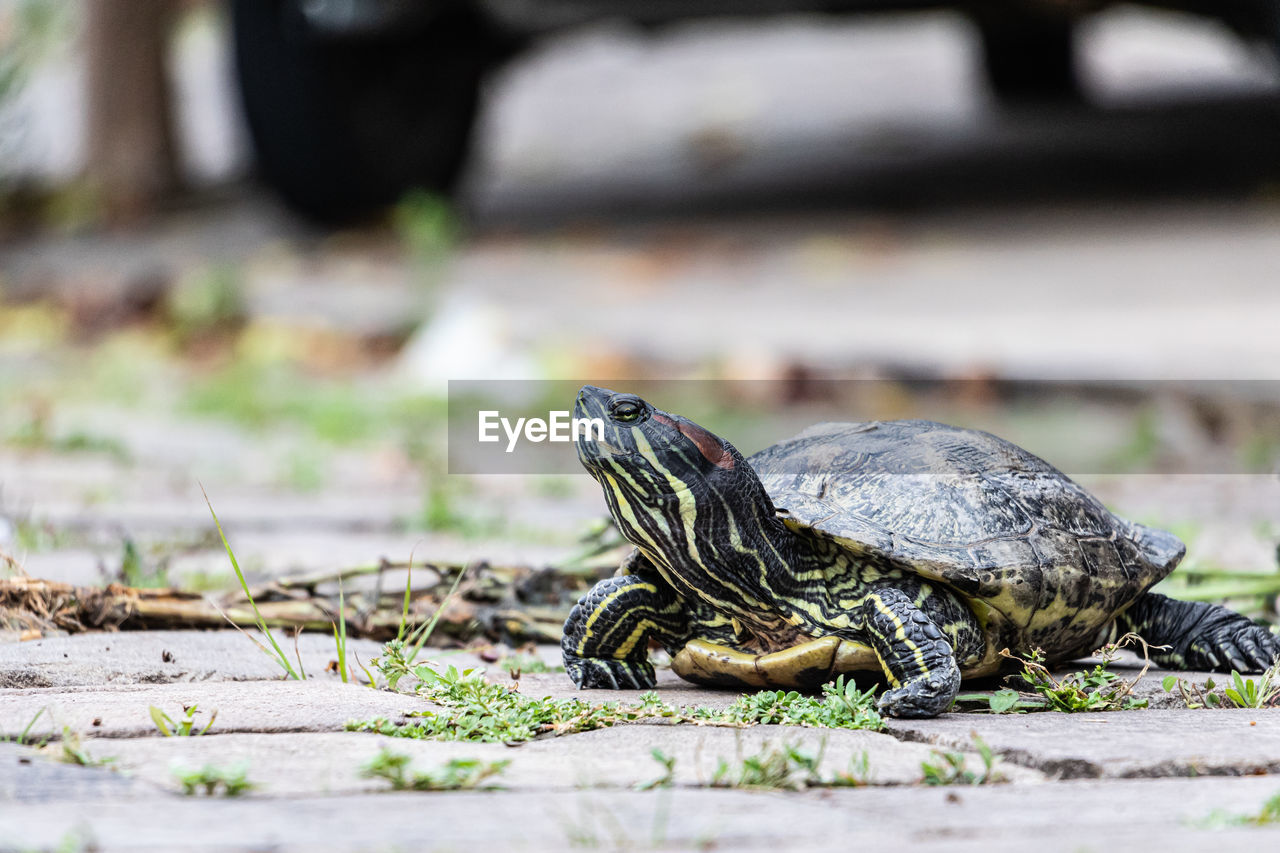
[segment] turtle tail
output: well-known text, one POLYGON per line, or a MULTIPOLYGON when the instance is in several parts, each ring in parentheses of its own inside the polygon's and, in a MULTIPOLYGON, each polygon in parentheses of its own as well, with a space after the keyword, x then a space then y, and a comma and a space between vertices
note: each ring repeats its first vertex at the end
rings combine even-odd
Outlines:
POLYGON ((1185 554, 1186 546, 1177 536, 1164 530, 1130 522, 1130 537, 1138 545, 1146 559, 1163 570, 1162 578, 1173 571, 1185 554))

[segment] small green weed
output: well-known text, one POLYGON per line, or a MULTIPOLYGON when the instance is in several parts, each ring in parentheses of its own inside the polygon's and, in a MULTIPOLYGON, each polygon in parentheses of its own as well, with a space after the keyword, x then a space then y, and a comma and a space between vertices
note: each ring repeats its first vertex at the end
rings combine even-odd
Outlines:
POLYGON ((1168 675, 1162 681, 1162 687, 1168 693, 1177 689, 1186 707, 1192 709, 1224 707, 1235 708, 1266 708, 1280 706, 1280 660, 1262 673, 1258 681, 1244 677, 1234 670, 1230 674, 1231 684, 1219 690, 1212 677, 1207 680, 1202 688, 1193 682, 1176 675, 1168 675))
POLYGON ((247 779, 248 767, 241 764, 228 768, 220 768, 213 765, 207 765, 197 770, 173 769, 172 774, 181 785, 184 794, 188 796, 199 795, 237 797, 257 787, 247 779))
POLYGON ((670 788, 673 784, 676 758, 665 754, 661 749, 655 747, 651 751, 651 757, 663 767, 662 775, 649 782, 638 785, 637 790, 650 790, 656 788, 670 788))
POLYGON ((394 790, 437 791, 455 790, 488 789, 496 786, 481 784, 486 780, 499 774, 511 763, 506 760, 485 762, 475 759, 452 759, 437 770, 409 772, 410 756, 394 753, 384 748, 373 760, 362 769, 361 775, 367 778, 379 778, 388 781, 394 790))
POLYGON ((847 681, 841 675, 834 683, 824 685, 821 698, 805 696, 793 691, 764 691, 740 697, 721 713, 726 721, 750 724, 773 724, 836 728, 865 729, 876 731, 884 729, 883 721, 875 708, 874 699, 875 687, 861 692, 852 680, 847 681))
POLYGON ((1218 829, 1234 826, 1273 826, 1280 825, 1280 791, 1265 800, 1257 812, 1246 814, 1235 814, 1216 809, 1201 819, 1189 821, 1192 826, 1203 829, 1218 829))
POLYGON ((1176 675, 1168 675, 1162 681, 1162 688, 1167 692, 1172 692, 1176 687, 1187 709, 1197 709, 1222 706, 1222 695, 1214 691, 1216 686, 1212 678, 1206 680, 1203 689, 1193 682, 1176 675))
POLYGON ((864 787, 872 783, 872 775, 870 769, 869 754, 865 750, 850 759, 850 765, 847 771, 837 771, 828 784, 832 787, 864 787))
POLYGON ((1024 713, 1028 711, 1047 710, 1048 704, 1043 698, 1029 698, 1010 688, 1004 688, 991 693, 977 692, 957 694, 953 710, 961 710, 971 712, 987 712, 995 714, 1024 713))
POLYGON ((816 756, 802 751, 797 746, 790 744, 775 745, 766 743, 760 753, 743 758, 739 766, 734 768, 725 759, 720 759, 710 782, 710 787, 774 790, 802 790, 807 787, 824 785, 818 772, 823 756, 822 749, 816 756))
MULTIPOLYGON (((83 744, 83 740, 80 734, 64 726, 62 730, 62 737, 56 749, 56 756, 61 762, 83 766, 103 766, 111 763, 113 759, 109 758, 101 759, 93 758, 83 744)), ((54 749, 52 744, 45 749, 54 749)))
MULTIPOLYGON (((825 779, 820 772, 826 745, 824 738, 817 755, 812 755, 791 744, 774 745, 766 742, 758 754, 739 759, 736 766, 723 758, 718 759, 716 768, 707 784, 711 787, 768 789, 773 790, 797 790, 813 787, 862 787, 870 784, 871 777, 868 753, 864 751, 851 758, 849 769, 825 779)), ((656 748, 651 751, 652 758, 662 766, 662 774, 649 782, 637 786, 638 790, 673 787, 676 759, 656 748)))
POLYGON ((1264 802, 1259 811, 1255 814, 1243 817, 1242 823, 1256 825, 1269 825, 1280 824, 1280 793, 1276 793, 1264 802))
POLYGON ((1227 703, 1236 708, 1267 708, 1280 703, 1280 663, 1273 663, 1271 667, 1262 673, 1260 680, 1256 682, 1253 678, 1246 679, 1233 669, 1231 674, 1232 684, 1223 690, 1227 703))
MULTIPOLYGON (((1046 701, 1048 710, 1072 713, 1079 712, 1125 710, 1145 708, 1149 702, 1130 695, 1149 667, 1149 660, 1136 677, 1127 681, 1108 669, 1119 648, 1132 642, 1145 643, 1134 634, 1127 634, 1116 642, 1109 644, 1095 653, 1103 660, 1091 670, 1074 672, 1059 679, 1054 677, 1044 664, 1044 655, 1038 649, 1018 661, 1022 664, 1021 680, 1046 701)), ((1006 650, 1002 654, 1013 659, 1006 650)))
POLYGON ((204 735, 212 728, 217 716, 217 709, 212 712, 208 721, 202 728, 196 728, 197 724, 195 718, 198 712, 198 706, 194 704, 189 706, 184 706, 184 717, 177 722, 157 706, 149 706, 150 717, 163 737, 187 737, 204 735))
POLYGON ((73 539, 65 530, 55 527, 52 523, 45 521, 35 521, 29 518, 20 518, 14 522, 14 542, 21 551, 32 553, 54 550, 68 546, 73 539))
POLYGON ((1005 781, 1004 776, 996 768, 999 759, 995 755, 987 743, 975 732, 970 735, 983 764, 983 768, 979 773, 966 768, 967 763, 965 754, 960 752, 934 752, 934 760, 921 762, 922 783, 931 786, 954 785, 978 785, 998 783, 1005 781))
POLYGON ((169 586, 167 568, 164 564, 148 567, 141 550, 132 538, 125 536, 119 576, 124 585, 136 588, 160 588, 169 586))
POLYGON ((384 676, 389 690, 396 691, 401 680, 407 676, 416 677, 419 682, 419 690, 424 679, 418 675, 418 669, 433 673, 431 667, 413 667, 414 661, 434 631, 436 625, 453 600, 466 573, 465 567, 458 574, 450 588, 437 607, 429 620, 411 631, 408 630, 408 618, 411 596, 411 573, 407 576, 403 602, 403 608, 397 638, 386 643, 380 656, 370 662, 384 676))
POLYGON ((421 681, 416 692, 445 710, 423 710, 411 714, 417 721, 399 726, 383 719, 348 723, 347 730, 370 731, 391 736, 425 739, 460 740, 486 742, 523 742, 542 734, 565 734, 590 730, 642 719, 673 718, 677 721, 692 720, 657 700, 656 694, 646 694, 639 705, 627 706, 612 702, 593 704, 577 699, 530 698, 506 686, 485 681, 481 672, 470 670, 460 671, 452 666, 439 673, 427 665, 418 665, 412 674, 421 681))
POLYGON ((662 702, 654 692, 643 693, 638 704, 626 705, 615 702, 589 703, 579 699, 532 698, 508 687, 487 681, 480 670, 459 670, 452 665, 440 672, 429 664, 410 665, 403 640, 389 641, 375 665, 393 688, 408 675, 417 681, 416 693, 445 709, 416 711, 417 722, 399 726, 382 719, 348 723, 347 730, 376 732, 398 737, 499 742, 527 741, 541 734, 564 734, 585 731, 645 719, 661 719, 669 722, 742 727, 766 722, 823 727, 881 730, 884 723, 872 705, 873 691, 859 692, 854 683, 841 680, 825 687, 822 700, 796 694, 767 691, 740 699, 723 711, 699 708, 680 709, 662 702))
POLYGON ((47 736, 41 739, 37 742, 31 739, 30 733, 35 724, 48 708, 41 708, 30 720, 19 735, 13 738, 6 736, 0 736, 0 743, 12 743, 21 746, 32 746, 38 748, 42 748, 47 744, 48 740, 47 736))

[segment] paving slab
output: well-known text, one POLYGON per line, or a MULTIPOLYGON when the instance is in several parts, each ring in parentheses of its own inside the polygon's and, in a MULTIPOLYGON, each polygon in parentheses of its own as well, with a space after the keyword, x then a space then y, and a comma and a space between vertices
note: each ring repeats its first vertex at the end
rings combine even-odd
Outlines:
POLYGON ((0 802, 45 802, 67 800, 127 799, 156 796, 163 790, 137 776, 126 775, 100 767, 87 767, 58 761, 42 750, 10 743, 0 743, 0 802))
MULTIPOLYGON (((637 703, 643 694, 650 691, 634 690, 578 689, 564 672, 547 673, 524 673, 520 679, 520 690, 528 695, 561 699, 574 698, 596 702, 612 701, 637 703)), ((656 668, 656 690, 665 702, 678 706, 699 706, 717 709, 725 708, 743 695, 742 691, 701 687, 680 678, 669 669, 656 668)))
MULTIPOLYGON (((272 680, 281 678, 282 670, 273 658, 261 652, 244 634, 233 630, 219 631, 150 631, 82 634, 16 643, 0 643, 0 688, 69 687, 73 686, 212 681, 272 680)), ((305 670, 310 673, 323 672, 330 661, 337 659, 334 638, 320 633, 303 633, 296 643, 305 670)), ((381 644, 368 640, 348 639, 348 651, 366 663, 380 652, 381 644)), ((295 666, 293 640, 283 643, 295 666)), ((257 631, 248 633, 266 646, 267 640, 257 631)))
POLYGON ((0 803, 0 850, 54 849, 68 838, 89 841, 97 851, 383 851, 561 850, 576 848, 651 850, 847 850, 1025 851, 1030 844, 1042 851, 1119 850, 1201 851, 1231 845, 1243 850, 1269 846, 1276 832, 1244 828, 1209 829, 1211 814, 1253 814, 1278 789, 1275 779, 1225 779, 1069 782, 1034 786, 1003 785, 959 788, 868 788, 795 794, 716 790, 408 793, 285 798, 196 799, 175 797, 153 802, 63 800, 45 803, 0 803))
MULTIPOLYGON (((785 744, 822 758, 821 771, 826 778, 848 770, 866 754, 866 783, 881 785, 916 784, 922 779, 921 762, 936 760, 935 748, 868 731, 824 730, 791 726, 759 726, 743 729, 710 726, 641 724, 621 726, 516 745, 395 739, 362 733, 229 734, 187 738, 146 738, 95 742, 94 758, 112 758, 114 765, 154 784, 178 790, 171 769, 243 764, 261 794, 291 796, 386 790, 387 782, 361 778, 360 770, 383 749, 411 756, 414 769, 427 770, 461 758, 511 762, 494 784, 513 790, 569 790, 583 788, 634 788, 657 779, 664 770, 651 755, 655 748, 675 759, 673 783, 678 786, 707 786, 721 759, 731 767, 741 767, 742 759, 785 744)), ((1011 765, 1001 768, 1009 782, 1036 782, 1045 778, 1038 771, 1011 765)), ((977 755, 968 753, 966 766, 975 772, 982 768, 977 755)))
POLYGON ((107 688, 74 687, 0 690, 0 737, 18 735, 40 713, 30 731, 31 737, 60 736, 64 727, 92 737, 136 737, 158 734, 148 709, 154 705, 173 718, 181 718, 184 706, 199 705, 201 722, 206 712, 218 711, 215 732, 263 732, 341 731, 349 720, 383 717, 396 721, 404 720, 404 711, 429 707, 419 698, 338 682, 335 675, 332 680, 232 682, 201 682, 153 685, 125 685, 107 688))
POLYGON ((1280 772, 1280 709, 1159 710, 1068 714, 1048 712, 1012 715, 952 714, 930 720, 889 720, 889 731, 899 737, 954 749, 969 745, 975 732, 1004 758, 1060 778, 1248 775, 1280 772))

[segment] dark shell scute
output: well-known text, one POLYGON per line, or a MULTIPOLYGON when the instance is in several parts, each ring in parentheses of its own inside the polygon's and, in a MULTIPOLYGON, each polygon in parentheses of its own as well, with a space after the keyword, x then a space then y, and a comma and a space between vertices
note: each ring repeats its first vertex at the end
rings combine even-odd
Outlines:
POLYGON ((1040 458, 991 434, 924 421, 896 421, 855 424, 819 424, 748 459, 779 509, 793 523, 894 562, 925 577, 943 581, 967 595, 983 599, 1035 633, 1084 634, 1104 613, 1114 613, 1171 571, 1183 553, 1175 537, 1117 518, 1094 496, 1040 458))

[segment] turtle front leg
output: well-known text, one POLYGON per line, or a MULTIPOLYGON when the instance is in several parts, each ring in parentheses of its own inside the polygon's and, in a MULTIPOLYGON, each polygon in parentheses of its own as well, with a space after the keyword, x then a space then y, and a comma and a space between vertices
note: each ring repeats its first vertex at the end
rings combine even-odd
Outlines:
POLYGON ((1169 649, 1152 649, 1151 660, 1164 667, 1227 672, 1235 670, 1243 674, 1260 672, 1271 666, 1280 655, 1280 638, 1242 615, 1224 607, 1210 603, 1181 601, 1154 593, 1146 593, 1116 619, 1117 633, 1135 632, 1154 647, 1168 645, 1169 649))
POLYGON ((938 627, 901 589, 881 588, 869 593, 863 603, 866 637, 879 658, 890 685, 879 701, 879 709, 885 714, 898 717, 933 717, 948 710, 959 690, 961 675, 952 647, 938 627))
POLYGON ((647 655, 650 638, 669 648, 681 645, 687 633, 687 611, 678 596, 667 585, 636 575, 622 575, 601 580, 574 606, 565 624, 561 646, 566 671, 579 688, 644 689, 655 687, 655 674, 647 655))

